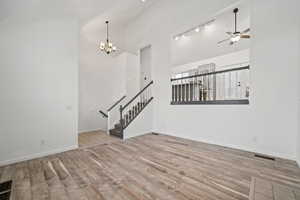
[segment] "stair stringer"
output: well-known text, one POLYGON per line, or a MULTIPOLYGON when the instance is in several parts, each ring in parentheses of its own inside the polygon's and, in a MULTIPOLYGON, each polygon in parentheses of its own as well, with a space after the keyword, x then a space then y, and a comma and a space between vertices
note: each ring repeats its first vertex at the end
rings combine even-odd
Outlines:
POLYGON ((123 139, 125 140, 130 138, 139 136, 147 134, 152 132, 153 128, 153 105, 154 105, 153 101, 151 102, 150 102, 136 118, 130 124, 124 131, 123 134, 123 139))

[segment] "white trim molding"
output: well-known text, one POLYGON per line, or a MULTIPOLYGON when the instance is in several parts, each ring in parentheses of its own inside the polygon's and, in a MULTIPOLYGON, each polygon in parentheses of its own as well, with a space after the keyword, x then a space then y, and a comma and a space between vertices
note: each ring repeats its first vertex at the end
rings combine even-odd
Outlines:
POLYGON ((9 160, 0 161, 0 167, 8 165, 13 164, 20 162, 31 160, 47 156, 55 154, 61 153, 72 150, 77 149, 78 149, 78 145, 74 145, 72 146, 64 147, 62 148, 53 150, 40 153, 30 154, 32 155, 27 155, 20 157, 9 160))
POLYGON ((90 130, 86 130, 78 131, 78 134, 87 133, 92 132, 96 132, 98 131, 105 132, 106 134, 107 130, 97 129, 92 129, 90 130))

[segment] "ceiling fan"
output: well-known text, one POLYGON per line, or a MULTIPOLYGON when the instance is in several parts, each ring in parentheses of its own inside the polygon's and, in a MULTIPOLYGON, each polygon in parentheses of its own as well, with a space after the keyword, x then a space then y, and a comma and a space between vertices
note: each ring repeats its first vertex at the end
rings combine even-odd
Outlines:
POLYGON ((234 32, 227 32, 225 33, 229 35, 229 38, 226 39, 218 42, 218 44, 224 43, 225 42, 230 41, 229 45, 232 45, 236 43, 242 39, 250 39, 251 36, 246 33, 250 32, 250 28, 247 29, 241 32, 237 31, 237 14, 239 11, 238 7, 237 9, 236 7, 233 11, 233 12, 235 16, 235 25, 234 30, 235 28, 234 32))

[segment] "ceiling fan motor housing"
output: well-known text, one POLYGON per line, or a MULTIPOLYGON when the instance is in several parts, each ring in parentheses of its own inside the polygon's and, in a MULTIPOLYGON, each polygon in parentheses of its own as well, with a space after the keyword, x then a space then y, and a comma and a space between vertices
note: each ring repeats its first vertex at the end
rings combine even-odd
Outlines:
POLYGON ((219 44, 224 42, 230 40, 230 45, 234 45, 233 44, 238 42, 241 39, 250 39, 250 35, 245 34, 248 33, 250 30, 250 28, 246 29, 246 30, 241 32, 237 30, 237 15, 239 11, 238 7, 237 9, 236 7, 233 11, 234 15, 234 30, 233 34, 232 32, 225 32, 230 35, 230 38, 223 40, 217 43, 219 44))

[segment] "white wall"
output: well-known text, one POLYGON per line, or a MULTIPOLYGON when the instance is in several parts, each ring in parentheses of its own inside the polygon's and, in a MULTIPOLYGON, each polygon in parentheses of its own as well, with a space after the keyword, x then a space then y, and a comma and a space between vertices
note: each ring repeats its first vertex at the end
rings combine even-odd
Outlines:
MULTIPOLYGON (((298 95, 298 137, 297 141, 298 147, 298 165, 300 168, 300 87, 298 91, 299 92, 298 95)), ((298 74, 300 77, 300 52, 299 50, 298 62, 298 74)), ((299 38, 300 36, 300 21, 299 23, 299 38)), ((298 85, 300 85, 300 80, 298 80, 298 85)), ((300 40, 299 42, 299 48, 300 50, 300 40)))
POLYGON ((289 3, 280 1, 271 2, 255 0, 253 3, 252 17, 253 35, 251 54, 251 65, 254 66, 252 73, 252 96, 254 116, 255 132, 262 135, 260 138, 261 142, 258 147, 260 149, 269 149, 270 153, 277 152, 286 157, 296 159, 296 144, 298 128, 297 113, 297 91, 299 91, 298 61, 299 51, 299 33, 297 10, 300 6, 299 1, 294 0, 290 0, 289 3))
POLYGON ((108 56, 99 50, 98 43, 90 42, 81 31, 80 40, 80 65, 79 88, 79 132, 87 132, 95 130, 107 130, 107 119, 102 117, 102 115, 97 111, 101 110, 105 112, 112 105, 124 95, 126 94, 125 73, 126 55, 121 55, 114 57, 108 56))
MULTIPOLYGON (((79 88, 79 133, 100 130, 107 131, 107 119, 102 117, 102 115, 97 111, 101 110, 105 112, 111 106, 126 94, 126 99, 122 101, 123 106, 127 99, 132 98, 139 90, 139 61, 138 56, 125 52, 121 51, 113 55, 107 55, 99 50, 99 41, 97 41, 96 36, 100 30, 96 30, 82 29, 80 35, 80 65, 79 88)), ((111 121, 111 125, 113 128, 115 122, 119 120, 119 105, 110 113, 111 121)), ((122 43, 122 34, 117 34, 114 38, 119 44, 122 43)))
MULTIPOLYGON (((152 77, 151 74, 151 47, 149 46, 144 48, 139 52, 140 56, 131 55, 133 54, 128 54, 128 60, 131 62, 128 62, 126 67, 127 75, 127 92, 128 96, 127 100, 131 99, 142 89, 150 82, 152 77), (145 81, 144 77, 147 77, 145 81)), ((153 100, 135 119, 124 131, 124 139, 129 139, 129 138, 151 133, 153 129, 153 100)), ((130 106, 136 105, 140 99, 138 97, 130 106)))
POLYGON ((66 18, 58 20, 44 19, 39 21, 29 20, 18 20, 8 19, 0 22, 0 91, 1 95, 0 102, 0 108, 1 112, 0 121, 0 165, 8 164, 18 161, 72 149, 77 147, 78 79, 78 25, 76 20, 66 18))
POLYGON ((223 0, 213 1, 206 1, 192 0, 188 3, 178 0, 167 0, 147 11, 129 26, 127 33, 128 37, 128 48, 137 49, 144 44, 151 44, 153 55, 152 59, 153 67, 152 71, 154 82, 154 96, 156 100, 154 106, 154 131, 191 139, 233 147, 292 159, 296 159, 297 115, 297 93, 298 87, 297 64, 296 60, 299 53, 297 46, 299 37, 295 28, 295 15, 298 1, 290 0, 289 4, 279 0, 267 0, 263 1, 254 0, 251 10, 251 17, 253 34, 251 54, 251 69, 252 97, 250 106, 170 106, 171 92, 170 79, 171 73, 170 42, 171 36, 200 22, 204 22, 221 9, 237 1, 227 1, 223 0), (206 8, 202 10, 199 13, 199 8, 206 8))
POLYGON ((140 72, 141 70, 140 79, 140 89, 142 89, 152 80, 151 69, 151 56, 152 50, 151 46, 149 46, 142 48, 140 51, 140 72))
POLYGON ((130 99, 136 95, 140 90, 140 66, 139 59, 138 55, 136 55, 129 53, 124 53, 126 57, 126 91, 127 99, 130 99))
POLYGON ((128 139, 134 137, 139 136, 150 133, 153 131, 153 100, 151 103, 147 105, 147 106, 124 131, 124 139, 128 139))
POLYGON ((300 131, 299 127, 300 121, 300 100, 298 100, 298 134, 297 143, 298 147, 297 154, 297 159, 298 165, 300 168, 300 131))
POLYGON ((212 63, 216 64, 216 70, 220 70, 228 68, 239 67, 237 66, 233 66, 233 65, 241 63, 241 66, 245 66, 250 60, 250 49, 247 49, 243 50, 227 54, 220 56, 215 57, 202 60, 200 60, 196 62, 189 63, 177 66, 172 67, 172 74, 174 74, 194 69, 198 67, 199 66, 212 63))

